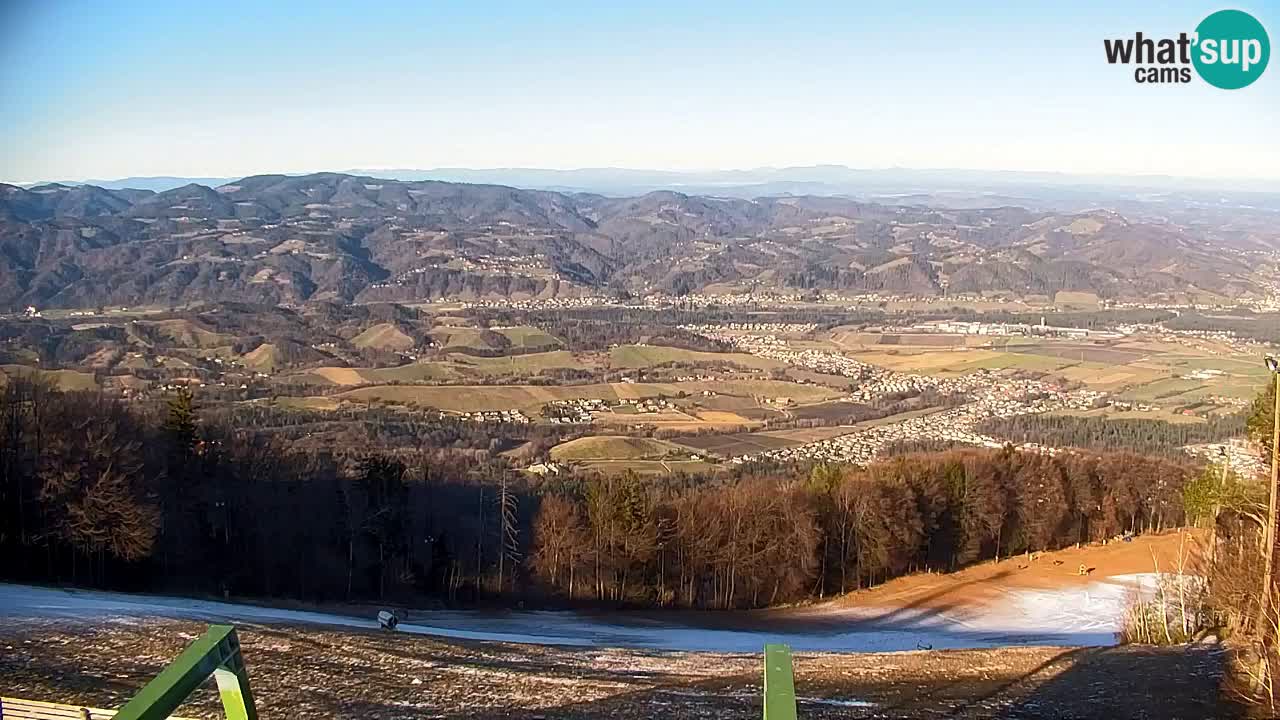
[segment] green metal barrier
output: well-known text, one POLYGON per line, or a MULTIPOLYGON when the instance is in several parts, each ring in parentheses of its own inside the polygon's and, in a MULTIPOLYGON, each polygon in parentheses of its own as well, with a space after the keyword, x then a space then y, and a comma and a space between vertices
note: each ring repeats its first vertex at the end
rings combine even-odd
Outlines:
POLYGON ((211 675, 215 677, 227 720, 258 720, 237 636, 233 627, 228 625, 215 625, 195 641, 123 707, 116 715, 114 720, 165 720, 195 690, 211 675))
POLYGON ((797 715, 791 652, 787 645, 771 644, 765 646, 764 691, 763 716, 764 720, 796 720, 797 715))

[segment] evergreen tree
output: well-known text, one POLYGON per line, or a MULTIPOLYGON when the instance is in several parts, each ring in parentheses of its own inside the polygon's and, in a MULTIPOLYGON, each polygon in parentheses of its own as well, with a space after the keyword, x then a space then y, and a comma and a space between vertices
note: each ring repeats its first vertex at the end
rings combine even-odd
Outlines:
POLYGON ((189 456, 195 452, 199 440, 196 425, 196 409, 192 392, 187 388, 183 387, 176 390, 169 398, 167 404, 167 413, 163 428, 172 440, 178 452, 184 456, 189 456))

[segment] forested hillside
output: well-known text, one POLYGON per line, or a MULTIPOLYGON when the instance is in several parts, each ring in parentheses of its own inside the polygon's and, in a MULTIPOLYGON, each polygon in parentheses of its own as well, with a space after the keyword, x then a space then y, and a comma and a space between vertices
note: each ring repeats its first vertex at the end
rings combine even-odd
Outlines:
POLYGON ((717 480, 683 476, 644 480, 632 475, 537 481, 468 449, 352 456, 295 448, 284 440, 201 420, 185 393, 146 411, 97 394, 57 392, 27 381, 12 381, 0 397, 0 573, 7 579, 206 594, 291 598, 310 601, 393 600, 420 603, 588 602, 716 608, 752 607, 806 599, 866 586, 918 569, 949 570, 983 559, 1181 524, 1181 488, 1195 469, 1187 463, 1134 454, 1069 454, 1056 457, 1010 451, 958 451, 910 455, 866 467, 754 468, 717 480))

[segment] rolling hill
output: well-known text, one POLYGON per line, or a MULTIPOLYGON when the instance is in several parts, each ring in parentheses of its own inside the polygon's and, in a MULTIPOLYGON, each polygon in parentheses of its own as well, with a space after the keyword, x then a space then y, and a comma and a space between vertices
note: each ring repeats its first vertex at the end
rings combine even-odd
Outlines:
POLYGON ((1050 296, 1059 291, 1094 293, 1102 298, 1147 298, 1157 295, 1244 297, 1263 295, 1280 235, 1255 225, 1130 218, 1105 210, 1060 213, 1005 206, 973 210, 871 203, 836 197, 783 196, 748 199, 691 195, 665 190, 624 198, 433 181, 402 181, 329 173, 300 176, 260 175, 213 187, 192 183, 160 192, 51 184, 27 188, 0 184, 0 308, 130 306, 174 307, 199 302, 241 302, 298 307, 317 302, 411 302, 439 299, 540 299, 614 293, 693 293, 709 286, 935 296, 959 292, 1050 296))

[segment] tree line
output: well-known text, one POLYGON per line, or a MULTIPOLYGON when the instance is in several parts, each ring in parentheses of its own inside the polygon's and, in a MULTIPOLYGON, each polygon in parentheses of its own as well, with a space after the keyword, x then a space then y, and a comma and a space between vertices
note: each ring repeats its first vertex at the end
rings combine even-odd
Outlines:
POLYGON ((1219 442, 1228 438, 1244 435, 1246 431, 1246 413, 1234 413, 1229 415, 1212 415, 1203 422, 1176 423, 1160 420, 1140 418, 1113 419, 1095 416, 1089 417, 1062 415, 1027 415, 989 419, 978 426, 979 432, 1016 443, 1036 443, 1048 446, 1130 451, 1171 456, 1184 455, 1182 447, 1186 445, 1219 442))
POLYGON ((846 466, 754 466, 713 477, 568 476, 544 481, 518 472, 489 452, 432 447, 392 453, 305 446, 281 436, 202 418, 190 396, 179 392, 163 405, 127 403, 99 394, 58 392, 37 383, 13 380, 0 393, 0 575, 8 579, 224 596, 283 597, 312 601, 378 600, 410 603, 593 603, 735 609, 798 601, 864 587, 915 570, 950 570, 981 560, 1180 524, 1184 520, 1180 493, 1192 469, 1186 462, 1125 453, 1042 455, 1004 450, 971 450, 915 454, 861 468, 846 466))
POLYGON ((97 393, 62 393, 38 383, 12 379, 0 392, 0 576, 15 580, 80 584, 140 591, 293 598, 316 601, 408 598, 472 601, 510 587, 511 565, 499 559, 500 516, 527 526, 532 504, 507 501, 505 514, 496 510, 500 488, 513 498, 522 481, 508 464, 479 449, 432 448, 394 452, 303 444, 290 436, 201 419, 190 395, 180 392, 160 406, 126 402, 97 393))
POLYGON ((541 588, 564 598, 702 608, 742 608, 798 601, 861 588, 918 570, 950 571, 978 561, 1180 525, 1184 519, 1181 498, 1184 483, 1195 471, 1190 462, 1126 453, 1044 455, 1005 450, 968 450, 910 455, 864 467, 820 465, 803 474, 789 468, 747 472, 732 482, 657 487, 635 476, 595 477, 576 488, 544 495, 534 521, 530 567, 541 588))

